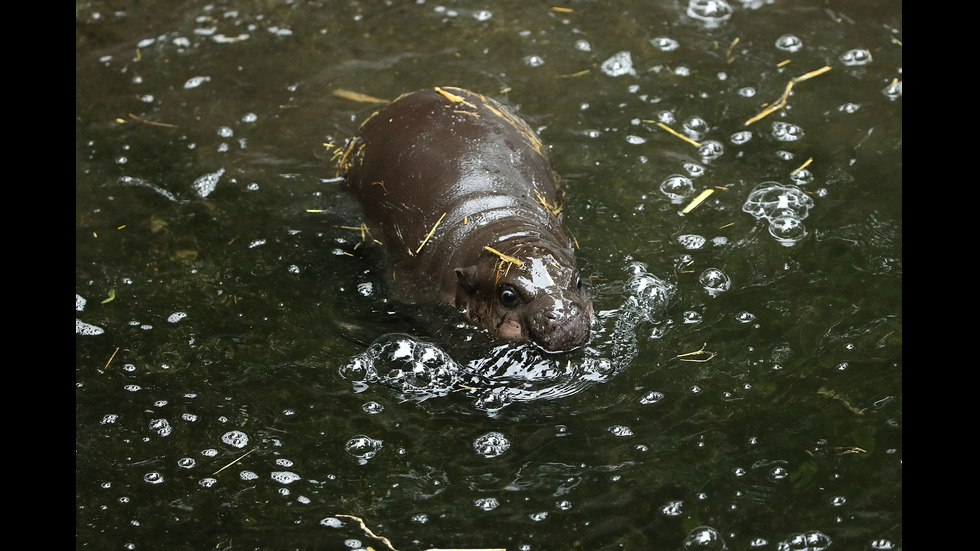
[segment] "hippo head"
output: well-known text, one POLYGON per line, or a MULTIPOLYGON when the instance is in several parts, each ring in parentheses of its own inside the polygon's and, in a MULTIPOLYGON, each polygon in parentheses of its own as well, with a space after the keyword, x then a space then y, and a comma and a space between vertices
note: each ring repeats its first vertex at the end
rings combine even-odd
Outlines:
POLYGON ((457 280, 456 305, 472 323, 489 331, 498 337, 515 341, 531 341, 547 351, 565 351, 579 347, 588 340, 593 313, 593 307, 574 265, 546 251, 535 249, 532 255, 520 254, 519 258, 497 253, 498 257, 486 256, 476 265, 456 269, 457 280))

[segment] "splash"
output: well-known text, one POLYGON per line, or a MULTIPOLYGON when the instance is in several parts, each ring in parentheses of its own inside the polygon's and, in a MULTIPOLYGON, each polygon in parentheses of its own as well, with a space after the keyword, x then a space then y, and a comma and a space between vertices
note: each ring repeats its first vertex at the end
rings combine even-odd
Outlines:
POLYGON ((437 346, 402 334, 388 334, 382 336, 369 346, 365 352, 357 356, 341 368, 341 375, 348 380, 361 383, 380 383, 400 390, 403 400, 422 401, 435 397, 444 396, 453 391, 462 380, 462 367, 437 346))
POLYGON ((491 415, 514 403, 557 399, 573 395, 593 385, 608 381, 630 365, 638 352, 637 327, 643 323, 659 323, 673 293, 673 286, 647 272, 644 265, 635 263, 628 266, 630 276, 623 288, 624 300, 619 309, 602 312, 595 317, 592 343, 577 350, 559 354, 544 351, 532 344, 502 344, 469 361, 459 361, 435 344, 404 334, 394 333, 382 335, 363 352, 353 357, 340 368, 340 375, 351 383, 357 393, 375 386, 388 387, 400 401, 422 402, 455 394, 470 398, 474 407, 491 415))

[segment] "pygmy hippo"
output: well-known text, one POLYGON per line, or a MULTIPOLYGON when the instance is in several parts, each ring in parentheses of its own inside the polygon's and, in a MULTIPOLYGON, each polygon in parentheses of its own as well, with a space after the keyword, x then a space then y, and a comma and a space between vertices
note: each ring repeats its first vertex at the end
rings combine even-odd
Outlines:
POLYGON ((562 192, 547 149, 526 123, 493 99, 459 88, 435 87, 402 95, 369 117, 361 126, 359 136, 349 143, 338 165, 348 187, 361 204, 370 231, 380 235, 393 263, 393 297, 406 302, 445 302, 456 306, 470 322, 504 339, 533 342, 548 351, 566 351, 583 345, 589 338, 593 309, 575 264, 573 244, 560 219, 562 192))

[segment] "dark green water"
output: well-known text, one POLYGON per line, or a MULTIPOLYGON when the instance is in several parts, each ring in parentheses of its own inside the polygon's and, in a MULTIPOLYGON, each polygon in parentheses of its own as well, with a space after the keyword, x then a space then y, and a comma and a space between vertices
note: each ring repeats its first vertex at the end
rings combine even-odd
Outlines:
POLYGON ((902 549, 902 15, 900 2, 730 2, 731 17, 714 23, 688 15, 688 2, 299 2, 76 2, 76 547, 92 549, 387 549, 344 515, 355 515, 400 551, 458 547, 517 550, 780 549, 902 549), (383 384, 359 384, 344 371, 374 338, 408 332, 465 365, 521 353, 497 348, 440 310, 410 308, 383 300, 380 250, 356 247, 360 214, 336 182, 331 155, 377 106, 334 95, 339 88, 386 98, 436 84, 466 87, 499 99, 527 120, 550 145, 567 194, 564 221, 577 238, 581 271, 589 276, 599 318, 591 348, 554 359, 577 379, 561 381, 503 360, 496 381, 505 391, 523 383, 534 391, 499 409, 483 407, 466 389, 422 401, 383 384), (802 240, 785 247, 742 206, 764 181, 795 186, 812 201, 802 240), (647 318, 629 309, 631 271, 638 265, 674 290, 647 318), (661 182, 678 173, 714 194, 687 215, 660 190, 661 182), (721 144, 722 154, 712 159, 653 123, 668 112, 675 130, 698 118, 707 126, 697 140, 721 144), (745 122, 781 97, 790 80, 826 66, 831 70, 794 84, 785 107, 746 127, 745 122), (510 447, 496 458, 479 454, 473 444, 491 431, 503 435, 510 447), (709 294, 699 277, 713 267, 731 279, 728 290, 709 294), (359 458, 346 449, 360 435, 382 442, 372 458, 359 458), (803 137, 782 142, 773 123, 787 123, 803 137), (775 46, 788 33, 803 42, 796 52, 775 46), (631 65, 605 63, 625 51, 631 65), (678 42, 675 50, 660 48, 660 36, 678 42), (703 348, 715 354, 677 357, 703 348))

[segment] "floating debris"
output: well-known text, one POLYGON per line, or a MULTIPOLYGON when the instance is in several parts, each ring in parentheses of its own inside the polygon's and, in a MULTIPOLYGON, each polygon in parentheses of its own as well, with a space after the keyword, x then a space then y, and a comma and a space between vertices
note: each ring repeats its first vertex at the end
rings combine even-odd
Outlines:
POLYGON ((745 127, 784 107, 787 103, 788 97, 795 83, 804 81, 824 73, 832 69, 831 65, 823 67, 794 78, 789 81, 782 95, 778 101, 771 105, 755 116, 745 122, 745 127))

